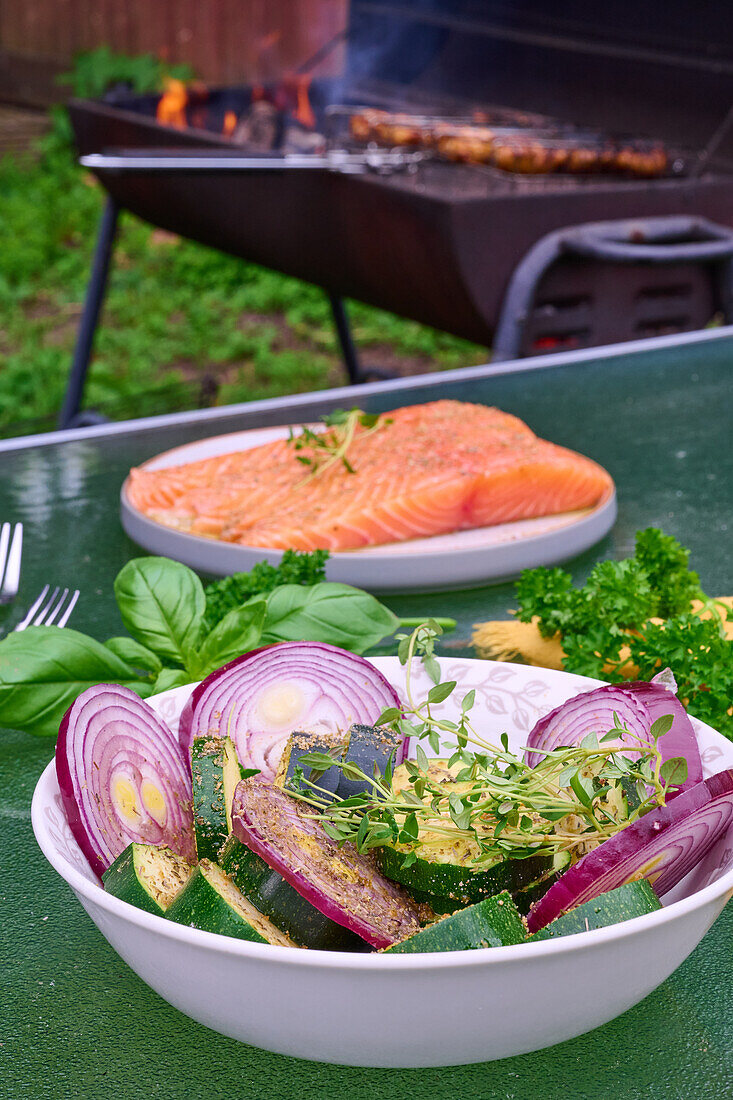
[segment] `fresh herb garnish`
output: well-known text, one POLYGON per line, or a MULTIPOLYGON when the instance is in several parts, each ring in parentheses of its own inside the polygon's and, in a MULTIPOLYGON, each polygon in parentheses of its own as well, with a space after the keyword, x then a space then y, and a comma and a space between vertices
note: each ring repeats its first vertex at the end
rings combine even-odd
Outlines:
POLYGON ((525 623, 535 619, 544 638, 560 634, 563 652, 563 667, 570 672, 620 682, 634 674, 648 679, 665 666, 674 669, 680 696, 693 714, 733 737, 733 643, 724 636, 718 605, 701 590, 698 574, 688 568, 689 551, 654 527, 637 533, 634 557, 619 561, 604 561, 593 568, 584 587, 574 588, 570 574, 558 568, 525 570, 516 586, 519 607, 516 616, 525 623), (704 620, 691 612, 691 602, 699 599, 711 616, 704 620))
POLYGON ((392 422, 390 418, 375 414, 368 414, 356 407, 348 411, 339 409, 321 418, 328 430, 315 432, 306 425, 296 434, 291 427, 288 442, 296 453, 297 461, 309 468, 308 480, 340 462, 346 471, 351 474, 357 473, 347 456, 358 429, 364 429, 359 433, 362 437, 374 433, 392 422))
MULTIPOLYGON (((400 659, 406 670, 405 701, 402 714, 391 708, 378 719, 417 740, 416 761, 405 762, 409 783, 399 791, 393 788, 391 774, 358 775, 369 786, 366 794, 340 800, 302 779, 292 794, 319 809, 324 827, 333 840, 354 842, 360 851, 393 843, 409 851, 418 843, 422 829, 449 841, 469 841, 476 868, 507 858, 520 859, 541 854, 560 860, 576 859, 655 807, 686 780, 687 766, 683 759, 663 760, 657 743, 672 724, 666 715, 653 724, 647 740, 637 738, 617 723, 612 729, 587 736, 580 745, 552 750, 533 768, 510 749, 505 734, 497 745, 480 733, 469 720, 476 696, 470 691, 462 700, 457 721, 439 717, 434 709, 457 689, 454 681, 440 682, 440 668, 434 654, 435 640, 442 631, 433 621, 400 638, 400 659), (453 782, 435 781, 420 742, 426 740, 436 755, 449 746, 453 782), (434 684, 424 700, 415 700, 411 682, 412 662, 418 655, 434 684)), ((346 766, 326 753, 304 755, 299 762, 306 767, 346 766)))
POLYGON ((210 583, 205 590, 206 607, 205 612, 207 624, 212 627, 222 620, 227 613, 256 595, 267 594, 280 585, 314 585, 325 579, 325 566, 329 555, 327 550, 317 550, 309 553, 290 550, 286 550, 277 566, 264 561, 258 563, 248 572, 239 572, 210 583))

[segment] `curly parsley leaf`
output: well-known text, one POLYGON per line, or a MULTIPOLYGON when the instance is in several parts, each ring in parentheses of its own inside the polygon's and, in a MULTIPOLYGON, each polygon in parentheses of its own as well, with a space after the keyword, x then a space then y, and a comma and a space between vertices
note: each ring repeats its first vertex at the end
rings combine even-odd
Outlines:
POLYGON ((205 591, 206 602, 205 613, 206 624, 210 630, 231 611, 245 603, 254 595, 267 594, 279 586, 292 584, 313 585, 325 579, 325 565, 328 558, 328 550, 316 550, 309 554, 287 549, 276 567, 265 561, 257 563, 249 572, 232 574, 208 585, 205 591))
POLYGON ((539 567, 534 569, 524 571, 516 585, 516 590, 519 606, 517 617, 524 622, 528 622, 536 616, 539 620, 539 629, 544 637, 549 637, 573 623, 577 611, 579 594, 573 587, 571 575, 560 568, 539 567))
POLYGON ((658 600, 656 615, 662 618, 669 618, 688 611, 692 600, 703 598, 698 574, 688 568, 689 550, 681 546, 673 536, 665 535, 657 528, 648 528, 637 533, 635 555, 637 561, 646 573, 651 588, 658 600))
POLYGON ((630 639, 631 656, 643 678, 648 678, 664 667, 672 667, 678 684, 679 695, 692 714, 733 738, 733 716, 730 712, 733 699, 733 643, 721 635, 717 619, 702 620, 693 614, 687 613, 668 620, 662 624, 647 623, 638 635, 630 639))
POLYGON ((574 588, 569 574, 560 569, 540 568, 523 572, 516 589, 519 606, 517 617, 523 622, 536 618, 543 637, 561 634, 565 670, 596 678, 623 681, 633 664, 642 678, 648 679, 667 666, 673 670, 679 686, 679 694, 692 713, 733 738, 733 644, 722 634, 718 616, 703 620, 691 612, 692 600, 701 600, 715 613, 714 602, 702 593, 698 574, 689 569, 689 552, 676 539, 653 527, 637 533, 634 556, 621 561, 606 561, 596 564, 583 587, 574 588))

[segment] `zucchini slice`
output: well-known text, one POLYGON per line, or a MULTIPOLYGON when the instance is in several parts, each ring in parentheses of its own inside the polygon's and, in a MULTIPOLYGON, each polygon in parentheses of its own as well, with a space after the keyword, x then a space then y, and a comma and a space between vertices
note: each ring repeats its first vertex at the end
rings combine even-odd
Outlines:
MULTIPOLYGON (((400 758, 404 753, 404 740, 401 735, 388 728, 354 723, 345 734, 338 731, 331 734, 300 732, 293 733, 286 747, 274 780, 275 784, 286 790, 295 778, 299 757, 311 752, 326 752, 346 763, 354 763, 368 776, 373 776, 375 765, 381 774, 385 771, 390 758, 400 758)), ((343 799, 363 793, 370 784, 354 775, 348 775, 341 768, 332 767, 323 772, 312 769, 305 778, 343 799)))
MULTIPOLYGON (((373 777, 375 765, 380 774, 384 773, 391 757, 394 763, 401 763, 406 753, 405 741, 402 735, 387 727, 353 724, 350 728, 348 746, 343 761, 355 764, 369 777, 373 777)), ((370 785, 362 779, 350 777, 339 769, 340 776, 336 792, 339 798, 344 799, 361 794, 370 789, 370 785)))
MULTIPOLYGON (((382 874, 403 885, 419 900, 423 900, 433 905, 442 904, 453 909, 480 901, 504 890, 514 893, 529 888, 548 875, 549 861, 544 857, 531 857, 527 859, 500 861, 482 869, 475 869, 460 862, 465 848, 461 840, 453 850, 445 846, 440 853, 442 859, 427 859, 419 856, 405 868, 408 849, 386 846, 376 850, 382 874)), ((418 840, 418 850, 425 850, 418 840)))
POLYGON ((561 937, 612 925, 661 909, 662 905, 647 880, 642 879, 622 885, 595 898, 560 916, 529 938, 530 942, 561 937))
POLYGON ((219 866, 204 858, 194 871, 188 883, 165 913, 167 919, 199 929, 250 941, 292 947, 297 946, 242 895, 235 885, 219 866))
POLYGON ((458 951, 518 944, 526 941, 526 930, 521 917, 508 892, 504 892, 447 916, 404 940, 384 949, 384 953, 408 953, 458 951))
POLYGON ((359 936, 325 916, 300 894, 276 871, 232 834, 220 850, 220 864, 244 896, 279 929, 290 937, 296 945, 320 950, 366 951, 369 947, 359 936))
POLYGON ((194 737, 191 753, 193 788, 194 831, 198 858, 216 861, 219 849, 231 830, 231 804, 234 790, 244 773, 238 762, 235 745, 231 739, 212 736, 194 737))
MULTIPOLYGON (((506 890, 513 893, 526 890, 549 877, 553 870, 551 856, 535 856, 520 860, 505 860, 477 869, 471 863, 479 854, 478 845, 471 838, 446 839, 446 835, 421 826, 416 844, 387 846, 375 850, 383 874, 406 887, 417 898, 431 904, 436 912, 447 912, 477 902, 506 890), (405 866, 408 855, 417 857, 405 866)), ((464 792, 471 784, 456 782, 454 775, 460 764, 452 769, 444 758, 429 761, 428 776, 435 783, 446 786, 446 798, 451 791, 464 792)), ((394 770, 392 789, 396 795, 411 786, 406 766, 401 765, 394 770)))
POLYGON ((102 876, 103 885, 107 892, 143 910, 160 915, 164 914, 174 899, 185 886, 192 874, 192 867, 180 857, 167 848, 158 848, 151 845, 134 842, 127 846, 102 876))
POLYGON ((301 771, 308 781, 335 795, 343 774, 339 768, 331 767, 322 772, 315 769, 302 768, 299 762, 301 757, 309 753, 327 753, 338 759, 343 759, 349 744, 350 733, 343 734, 339 731, 314 733, 303 731, 295 731, 290 736, 283 751, 274 780, 275 785, 285 789, 298 782, 301 771))

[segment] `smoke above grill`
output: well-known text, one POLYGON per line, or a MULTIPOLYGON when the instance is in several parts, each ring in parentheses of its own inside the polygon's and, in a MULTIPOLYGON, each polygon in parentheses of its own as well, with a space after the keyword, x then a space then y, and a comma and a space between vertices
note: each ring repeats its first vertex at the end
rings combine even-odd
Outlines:
POLYGON ((679 0, 655 7, 653 27, 637 0, 607 0, 600 20, 581 0, 566 0, 559 16, 542 1, 426 0, 414 4, 351 0, 348 30, 291 73, 277 71, 277 41, 272 41, 261 83, 224 88, 170 86, 165 97, 119 93, 101 102, 71 101, 70 112, 80 154, 96 154, 93 168, 110 197, 98 254, 110 250, 118 208, 128 209, 155 225, 320 286, 329 298, 350 378, 362 380, 341 297, 351 297, 467 338, 518 355, 698 328, 728 306, 730 296, 719 277, 731 252, 733 199, 730 128, 733 118, 733 34, 728 34, 733 9, 719 4, 704 26, 679 0), (509 307, 514 279, 543 247, 553 266, 534 270, 532 300, 513 312, 509 307), (187 154, 174 169, 151 170, 146 156, 187 154), (501 343, 505 320, 523 316, 522 337, 501 343), (384 176, 380 171, 395 149, 400 169, 384 176), (566 246, 571 230, 584 232, 571 255, 566 246), (603 225, 612 220, 622 237, 607 240, 603 225), (329 48, 339 51, 341 73, 334 77, 329 48), (667 164, 644 167, 644 157, 661 155, 667 164), (597 254, 613 254, 613 264, 595 263, 597 254), (645 248, 643 265, 633 253, 645 248))
MULTIPOLYGON (((306 153, 364 145, 421 149, 430 157, 483 166, 514 175, 623 175, 647 178, 681 174, 692 160, 667 125, 671 101, 675 118, 689 115, 689 107, 680 110, 666 78, 673 74, 676 88, 709 75, 683 34, 654 36, 659 24, 629 35, 622 18, 630 0, 609 0, 603 20, 592 18, 573 0, 561 16, 547 15, 538 0, 527 0, 511 7, 488 0, 413 0, 409 5, 375 0, 351 0, 348 27, 325 44, 296 71, 277 73, 279 33, 276 29, 255 44, 267 80, 243 89, 208 90, 171 81, 156 108, 161 125, 212 131, 244 149, 306 153), (339 76, 319 76, 324 66, 332 72, 336 50, 341 50, 339 76), (373 127, 365 124, 371 108, 388 112, 373 127), (413 140, 404 137, 405 128, 413 130, 413 140)), ((719 127, 720 89, 705 108, 719 127)), ((711 136, 697 125, 694 149, 711 136)), ((720 83, 725 96, 733 67, 720 83)))

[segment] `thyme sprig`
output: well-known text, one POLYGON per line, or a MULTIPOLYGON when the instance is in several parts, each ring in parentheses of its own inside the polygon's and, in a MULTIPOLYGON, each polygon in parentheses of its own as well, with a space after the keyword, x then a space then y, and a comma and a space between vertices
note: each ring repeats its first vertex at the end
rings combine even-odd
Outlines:
POLYGON ((335 840, 353 842, 361 852, 386 844, 399 845, 407 852, 406 864, 414 860, 417 844, 426 833, 449 842, 464 842, 476 868, 507 858, 519 859, 542 854, 566 861, 574 860, 665 801, 686 779, 687 765, 682 758, 663 761, 658 742, 671 727, 671 716, 662 716, 652 725, 648 739, 636 737, 616 717, 612 729, 590 734, 578 745, 550 750, 534 768, 510 749, 505 733, 496 745, 475 729, 470 719, 476 693, 471 691, 462 699, 457 722, 437 715, 436 708, 456 690, 456 681, 440 682, 440 667, 433 648, 442 631, 434 620, 417 627, 410 635, 399 635, 399 659, 405 667, 405 702, 401 712, 389 707, 378 720, 417 740, 416 761, 406 761, 407 783, 400 789, 393 788, 393 765, 370 776, 353 764, 317 752, 300 758, 302 766, 321 770, 334 765, 365 784, 366 793, 341 800, 301 779, 292 793, 318 810, 327 833, 335 840), (434 773, 420 741, 426 741, 436 755, 449 750, 450 778, 434 773), (412 669, 417 656, 434 684, 423 699, 416 698, 412 669))
POLYGON ((297 435, 290 427, 288 441, 296 453, 297 461, 310 468, 306 482, 340 462, 346 471, 353 475, 356 471, 347 455, 359 427, 365 430, 359 434, 363 436, 374 433, 392 422, 391 418, 369 413, 353 407, 350 411, 338 409, 321 418, 328 430, 317 432, 305 425, 297 435))

